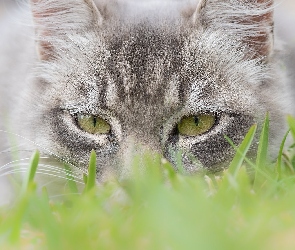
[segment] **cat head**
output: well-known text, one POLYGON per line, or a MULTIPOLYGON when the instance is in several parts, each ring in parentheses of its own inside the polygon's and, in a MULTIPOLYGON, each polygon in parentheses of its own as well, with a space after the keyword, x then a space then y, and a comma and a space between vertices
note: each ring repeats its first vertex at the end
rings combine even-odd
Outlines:
POLYGON ((275 60, 275 52, 273 48, 273 16, 272 1, 266 0, 255 1, 201 0, 195 8, 179 10, 179 2, 161 9, 158 5, 149 5, 149 9, 145 13, 146 6, 136 3, 136 8, 132 8, 134 2, 125 3, 115 2, 106 6, 99 1, 85 0, 62 1, 58 0, 31 0, 32 11, 36 27, 36 36, 39 59, 33 84, 34 100, 30 102, 32 112, 28 116, 34 123, 32 136, 35 141, 53 155, 86 171, 89 154, 92 149, 96 150, 98 161, 97 168, 98 176, 102 176, 106 171, 116 171, 123 172, 134 150, 146 149, 160 153, 175 165, 180 158, 185 170, 191 174, 202 170, 219 171, 224 168, 235 152, 224 137, 226 135, 239 145, 250 126, 256 123, 260 124, 268 110, 271 116, 271 140, 275 141, 281 135, 283 115, 285 109, 281 94, 282 84, 275 60))

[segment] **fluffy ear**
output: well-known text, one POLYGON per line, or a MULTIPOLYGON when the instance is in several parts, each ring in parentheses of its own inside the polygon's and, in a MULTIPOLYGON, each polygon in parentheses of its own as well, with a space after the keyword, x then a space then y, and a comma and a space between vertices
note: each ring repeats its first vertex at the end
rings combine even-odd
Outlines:
POLYGON ((273 4, 274 0, 234 0, 236 1, 228 0, 200 0, 197 8, 192 17, 194 24, 202 26, 206 29, 207 28, 214 30, 221 30, 233 38, 247 45, 249 49, 249 53, 254 57, 262 57, 267 60, 268 57, 272 54, 273 48, 273 28, 274 24, 273 17, 273 4))
POLYGON ((41 60, 49 60, 53 57, 54 45, 55 41, 62 39, 63 36, 73 34, 82 33, 86 31, 91 27, 101 26, 103 19, 101 15, 93 1, 94 0, 30 0, 33 17, 36 28, 37 46, 38 53, 41 60))

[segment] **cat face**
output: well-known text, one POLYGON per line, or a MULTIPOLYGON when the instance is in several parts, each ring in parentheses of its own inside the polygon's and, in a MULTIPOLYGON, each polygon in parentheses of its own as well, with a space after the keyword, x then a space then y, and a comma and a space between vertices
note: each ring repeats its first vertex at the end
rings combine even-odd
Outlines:
POLYGON ((269 2, 258 4, 240 3, 240 8, 250 8, 245 23, 238 14, 220 23, 214 21, 213 15, 217 16, 226 6, 227 0, 223 5, 215 1, 201 1, 196 11, 188 18, 171 19, 158 17, 152 20, 147 18, 135 21, 118 15, 106 20, 91 0, 85 1, 74 1, 67 7, 61 3, 55 2, 56 7, 46 6, 46 1, 33 1, 33 12, 37 27, 40 60, 37 74, 32 88, 35 99, 28 105, 36 111, 29 118, 34 121, 33 140, 48 150, 51 155, 85 170, 92 148, 97 152, 97 168, 98 176, 102 176, 106 171, 117 171, 122 172, 133 152, 145 149, 160 153, 174 165, 180 158, 184 168, 188 173, 194 173, 202 170, 219 171, 228 164, 234 152, 224 136, 230 137, 236 144, 240 143, 250 126, 263 120, 265 113, 270 110, 274 129, 271 136, 274 140, 279 133, 274 133, 281 121, 283 113, 281 103, 271 98, 277 89, 276 76, 270 77, 270 72, 275 70, 272 64, 271 31, 265 24, 271 23, 271 14, 267 11, 262 12, 269 2), (257 37, 258 26, 250 24, 252 12, 258 5, 263 16, 263 28, 257 37), (77 13, 86 17, 82 21, 76 17, 77 13), (245 34, 249 28, 247 35, 242 35, 241 30, 234 31, 238 26, 245 34), (233 20, 236 20, 236 26, 229 29, 228 24, 234 25, 233 20))

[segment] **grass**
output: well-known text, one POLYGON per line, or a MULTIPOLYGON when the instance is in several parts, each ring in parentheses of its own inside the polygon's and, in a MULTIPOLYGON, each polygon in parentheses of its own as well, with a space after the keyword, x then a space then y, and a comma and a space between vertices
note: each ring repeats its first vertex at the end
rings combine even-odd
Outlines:
MULTIPOLYGON (((293 147, 283 152, 285 137, 278 152, 278 161, 267 165, 268 137, 268 118, 267 116, 261 134, 255 164, 245 157, 256 132, 256 125, 250 129, 243 142, 236 148, 237 152, 227 171, 219 176, 186 176, 175 173, 170 165, 158 156, 146 155, 143 161, 147 169, 146 173, 140 175, 134 171, 134 177, 124 181, 112 180, 99 187, 95 187, 95 152, 90 153, 89 176, 85 178, 86 184, 82 194, 76 194, 77 188, 72 180, 68 185, 74 195, 66 195, 64 202, 54 202, 49 200, 46 190, 37 195, 34 179, 39 157, 38 151, 32 157, 31 168, 27 178, 24 182, 19 197, 13 206, 0 207, 0 249, 165 249, 252 249, 266 250, 279 249, 295 249, 294 235, 295 231, 295 160, 293 147), (246 166, 252 171, 246 171, 246 166)), ((295 141, 295 118, 288 117, 291 134, 295 141)))

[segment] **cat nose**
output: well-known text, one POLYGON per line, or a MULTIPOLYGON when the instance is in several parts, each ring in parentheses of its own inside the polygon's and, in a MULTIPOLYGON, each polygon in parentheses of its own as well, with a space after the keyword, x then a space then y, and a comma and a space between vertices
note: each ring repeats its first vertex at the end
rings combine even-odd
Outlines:
POLYGON ((120 174, 123 178, 126 177, 130 176, 132 172, 134 167, 138 167, 141 169, 140 170, 144 171, 144 156, 150 155, 150 156, 154 155, 158 155, 161 154, 160 147, 156 142, 154 143, 150 143, 148 144, 143 141, 138 141, 136 137, 134 136, 128 136, 124 141, 120 148, 118 157, 121 165, 120 174))

